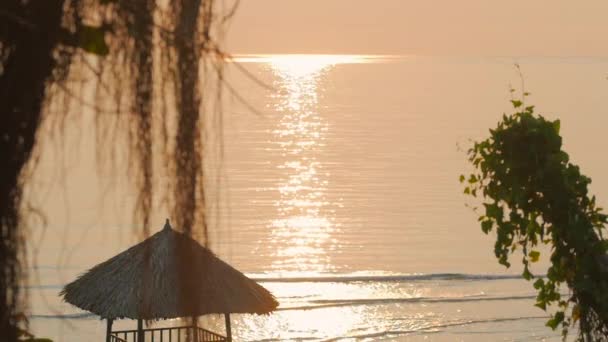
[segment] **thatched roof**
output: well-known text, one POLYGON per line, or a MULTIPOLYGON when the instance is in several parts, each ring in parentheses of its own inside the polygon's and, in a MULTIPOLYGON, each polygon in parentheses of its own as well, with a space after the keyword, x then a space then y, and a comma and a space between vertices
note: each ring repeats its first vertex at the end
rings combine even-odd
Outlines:
POLYGON ((66 302, 105 318, 125 318, 150 320, 194 316, 215 313, 248 313, 267 314, 276 309, 278 303, 270 292, 215 256, 214 253, 186 235, 172 229, 167 221, 163 230, 112 258, 94 267, 64 288, 60 294, 66 302))

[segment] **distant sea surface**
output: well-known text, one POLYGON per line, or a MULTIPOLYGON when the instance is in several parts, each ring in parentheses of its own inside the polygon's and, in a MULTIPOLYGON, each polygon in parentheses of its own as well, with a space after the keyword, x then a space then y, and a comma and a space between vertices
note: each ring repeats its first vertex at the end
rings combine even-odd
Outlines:
MULTIPOLYGON (((462 57, 303 55, 242 55, 226 65, 226 79, 229 85, 222 108, 223 155, 214 185, 215 206, 211 221, 210 245, 216 253, 272 291, 280 302, 279 311, 269 316, 233 315, 233 331, 236 341, 358 340, 435 341, 559 341, 559 334, 544 326, 549 314, 533 306, 535 294, 532 284, 521 279, 517 255, 510 270, 498 265, 493 254, 493 235, 482 234, 470 199, 464 197, 457 177, 470 170, 465 157, 471 140, 485 138, 504 113, 511 113, 509 100, 524 90, 533 94, 525 100, 548 118, 560 118, 565 150, 593 181, 591 189, 602 205, 608 203, 608 168, 603 149, 608 123, 608 58, 462 57), (523 79, 519 75, 514 63, 519 63, 523 79)), ((90 150, 82 146, 69 150, 71 173, 60 181, 50 181, 55 159, 42 160, 37 183, 48 195, 38 202, 49 212, 49 223, 30 272, 31 324, 36 333, 61 341, 102 341, 106 324, 97 317, 59 301, 57 295, 62 286, 97 263, 106 260, 135 242, 122 202, 134 199, 131 194, 112 196, 100 210, 103 190, 90 190, 94 199, 87 199, 82 187, 95 175, 90 150)), ((202 324, 223 333, 223 318, 210 316, 202 324)), ((118 328, 135 328, 135 321, 118 321, 118 328)), ((533 270, 542 276, 547 261, 541 261, 533 270)), ((73 133, 87 145, 86 133, 73 133)), ((158 213, 159 230, 166 216, 158 213)), ((83 130, 92 129, 85 121, 83 130)))

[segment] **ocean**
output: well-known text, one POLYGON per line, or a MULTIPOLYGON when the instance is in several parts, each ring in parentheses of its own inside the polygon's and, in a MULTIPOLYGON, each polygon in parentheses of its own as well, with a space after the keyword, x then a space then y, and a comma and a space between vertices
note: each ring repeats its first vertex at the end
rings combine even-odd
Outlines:
MULTIPOLYGON (((608 123, 608 58, 572 57, 382 56, 336 55, 240 55, 226 65, 226 87, 219 128, 222 154, 211 163, 210 246, 218 255, 272 291, 280 302, 279 311, 268 316, 233 315, 233 332, 236 341, 379 341, 559 341, 561 335, 544 326, 549 314, 533 306, 535 293, 531 283, 521 279, 516 257, 510 270, 498 265, 493 254, 493 235, 482 234, 471 200, 463 195, 458 176, 470 170, 465 154, 472 140, 484 138, 504 113, 510 113, 511 88, 532 93, 525 101, 546 117, 560 119, 565 150, 593 181, 591 188, 601 204, 608 203, 608 163, 603 162, 600 140, 608 123)), ((106 172, 98 183, 90 179, 96 175, 94 145, 87 131, 95 129, 87 118, 68 123, 66 145, 42 155, 35 179, 27 194, 48 213, 45 228, 32 228, 35 239, 30 268, 31 325, 36 334, 60 341, 102 341, 106 323, 93 315, 61 302, 57 292, 74 277, 138 241, 129 217, 133 194, 122 191, 126 178, 106 172)), ((223 317, 203 317, 202 326, 223 333, 223 317)), ((135 321, 117 321, 116 328, 135 328, 135 321)), ((546 259, 532 269, 540 277, 546 269, 546 259)), ((153 222, 161 229, 166 214, 156 213, 153 222)), ((180 323, 174 320, 156 325, 180 323)))

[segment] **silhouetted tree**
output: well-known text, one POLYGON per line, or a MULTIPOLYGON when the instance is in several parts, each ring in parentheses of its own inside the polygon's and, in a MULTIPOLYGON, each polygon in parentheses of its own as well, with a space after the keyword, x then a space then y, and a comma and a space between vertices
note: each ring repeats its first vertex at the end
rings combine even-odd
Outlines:
POLYGON ((484 211, 479 218, 483 232, 488 233, 494 229, 497 234, 494 252, 500 263, 509 268, 509 257, 518 251, 522 252, 524 269, 523 278, 530 280, 534 278, 529 268, 530 263, 538 261, 540 256, 539 245, 551 246, 550 265, 545 276, 535 280, 534 287, 538 292, 536 306, 544 310, 551 308, 556 309, 546 326, 556 329, 561 325, 563 337, 567 336, 569 328, 578 323, 579 330, 578 339, 586 341, 608 341, 608 266, 606 255, 608 244, 602 237, 608 217, 596 205, 595 197, 589 195, 588 189, 591 179, 580 173, 580 168, 570 162, 568 154, 562 150, 562 138, 559 133, 560 121, 550 121, 534 113, 534 106, 525 106, 522 100, 512 100, 516 113, 504 116, 496 128, 490 130, 490 137, 474 144, 467 154, 476 171, 467 177, 461 176, 461 182, 466 184, 465 193, 482 198, 484 211), (569 292, 565 297, 560 293, 560 284, 566 284, 569 292))
MULTIPOLYGON (((92 105, 79 104, 95 114, 99 132, 124 131, 129 137, 129 161, 138 193, 135 218, 147 233, 153 197, 153 179, 160 164, 172 176, 169 190, 175 224, 190 233, 196 227, 206 236, 205 213, 205 194, 203 184, 203 148, 204 80, 212 79, 221 80, 223 55, 216 43, 222 32, 222 26, 235 8, 219 8, 215 0, 181 0, 168 2, 152 0, 2 0, 0 4, 0 149, 1 155, 0 182, 0 335, 5 342, 17 339, 17 318, 23 307, 22 282, 26 275, 23 265, 25 252, 24 220, 22 206, 23 188, 29 178, 28 165, 38 152, 41 123, 46 120, 62 120, 76 101, 59 101, 59 110, 47 110, 50 102, 59 97, 67 97, 78 100, 84 97, 78 85, 69 81, 72 76, 80 74, 95 75, 95 100, 92 105)), ((100 147, 120 149, 105 141, 100 147)), ((109 138, 102 134, 100 140, 109 138)))

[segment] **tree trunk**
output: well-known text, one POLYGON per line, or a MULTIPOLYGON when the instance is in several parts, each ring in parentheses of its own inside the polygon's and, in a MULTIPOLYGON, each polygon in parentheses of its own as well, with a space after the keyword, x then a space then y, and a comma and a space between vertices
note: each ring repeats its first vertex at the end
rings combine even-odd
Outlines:
POLYGON ((52 74, 56 62, 52 54, 59 41, 64 0, 25 1, 17 0, 1 0, 0 11, 3 15, 0 22, 0 155, 2 165, 0 171, 0 334, 4 341, 15 341, 17 337, 17 316, 22 310, 20 291, 20 282, 24 279, 23 255, 25 254, 19 214, 21 203, 23 181, 21 177, 24 168, 31 157, 41 119, 41 110, 45 95, 46 82, 52 74))

